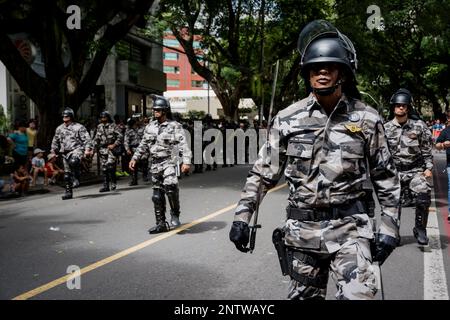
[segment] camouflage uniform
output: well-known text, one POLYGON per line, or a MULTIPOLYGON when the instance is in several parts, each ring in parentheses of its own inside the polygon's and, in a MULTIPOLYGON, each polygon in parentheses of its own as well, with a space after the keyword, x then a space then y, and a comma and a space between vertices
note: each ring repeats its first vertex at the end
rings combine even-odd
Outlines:
MULTIPOLYGON (((139 144, 143 137, 145 128, 143 127, 134 128, 132 127, 127 127, 124 138, 124 146, 126 152, 130 151, 133 155, 139 145, 139 144)), ((143 155, 140 160, 142 167, 144 181, 146 181, 148 170, 148 155, 143 155)), ((133 184, 137 184, 137 180, 138 170, 135 170, 132 174, 132 180, 133 184)))
POLYGON ((423 171, 427 169, 432 170, 433 166, 432 145, 432 136, 430 131, 426 125, 422 120, 417 120, 409 119, 402 127, 398 122, 396 118, 385 124, 385 129, 389 144, 390 150, 399 173, 402 184, 409 190, 413 192, 412 198, 416 198, 418 194, 424 193, 429 194, 431 191, 431 186, 423 174, 423 171))
POLYGON ((175 121, 168 120, 160 124, 157 120, 153 120, 147 125, 142 139, 131 160, 137 161, 148 155, 151 166, 152 181, 154 193, 152 200, 155 204, 155 214, 157 223, 165 222, 165 192, 167 194, 171 208, 171 214, 178 217, 180 213, 179 200, 178 181, 175 167, 177 164, 176 160, 178 156, 178 152, 180 153, 184 164, 190 164, 192 155, 186 140, 185 134, 181 124, 175 121))
POLYGON ((97 127, 96 134, 94 138, 95 146, 98 150, 102 171, 104 175, 104 187, 108 186, 107 189, 109 189, 109 183, 111 180, 113 189, 115 188, 116 182, 115 174, 117 157, 107 146, 115 143, 116 147, 121 145, 123 141, 123 135, 121 130, 116 124, 112 123, 105 123, 107 124, 100 123, 97 127))
POLYGON ((285 236, 284 241, 292 255, 290 262, 292 271, 288 299, 325 298, 329 267, 338 289, 336 297, 340 299, 372 299, 376 292, 377 283, 372 264, 370 242, 374 237, 372 224, 364 201, 360 201, 364 195, 363 186, 369 172, 382 209, 379 233, 398 238, 400 185, 397 171, 387 145, 381 120, 377 112, 358 100, 348 99, 344 94, 329 117, 311 93, 310 96, 279 112, 272 122, 269 145, 262 148, 258 159, 251 170, 235 212, 235 221, 249 222, 256 207, 259 182, 262 175, 262 196, 279 181, 283 169, 289 188, 289 202, 287 220, 284 227, 285 236), (279 156, 278 163, 268 163, 274 154, 279 156))
POLYGON ((81 160, 84 155, 85 149, 93 149, 91 138, 88 132, 84 126, 76 122, 72 122, 68 125, 62 124, 56 129, 51 146, 51 150, 55 152, 63 155, 64 175, 64 179, 66 183, 66 192, 71 194, 74 181, 75 181, 75 187, 79 184, 81 165, 81 160))
MULTIPOLYGON (((417 238, 417 232, 416 227, 420 229, 426 237, 426 227, 428 218, 429 207, 431 203, 431 187, 430 182, 423 174, 426 169, 433 170, 432 141, 432 135, 429 129, 422 120, 415 120, 410 118, 403 126, 399 124, 396 118, 385 124, 386 135, 389 143, 389 147, 391 152, 400 177, 402 188, 402 206, 416 205, 416 223, 414 233, 417 238)), ((422 240, 427 243, 427 239, 422 240)))

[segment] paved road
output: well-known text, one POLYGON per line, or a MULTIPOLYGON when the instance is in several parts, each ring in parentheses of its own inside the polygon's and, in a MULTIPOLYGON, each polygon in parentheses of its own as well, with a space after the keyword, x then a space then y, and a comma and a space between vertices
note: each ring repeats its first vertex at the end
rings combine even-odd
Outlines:
MULTIPOLYGON (((150 185, 129 187, 124 179, 116 192, 98 194, 98 185, 75 189, 75 200, 60 201, 61 193, 53 193, 0 202, 0 299, 24 298, 39 299, 191 299, 197 300, 286 299, 288 279, 282 276, 271 240, 272 229, 282 224, 288 189, 282 186, 267 196, 261 207, 260 223, 264 226, 258 233, 256 249, 253 254, 241 254, 227 238, 233 215, 233 207, 239 197, 249 166, 240 166, 192 176, 181 180, 182 231, 150 236, 146 231, 154 222, 150 185), (72 265, 82 267, 81 289, 69 289, 66 282, 67 268, 72 265)), ((436 159, 439 175, 435 176, 435 186, 440 186, 436 193, 438 210, 431 211, 438 220, 436 241, 426 248, 418 247, 412 234, 414 213, 411 207, 403 210, 401 231, 403 243, 383 266, 385 299, 401 299, 448 298, 449 272, 448 224, 446 220, 446 175, 442 173, 445 155, 437 154, 436 159), (427 295, 426 289, 431 281, 438 284, 427 295), (426 255, 431 256, 431 264, 423 260, 426 255), (425 274, 434 275, 430 280, 425 274)), ((335 292, 334 286, 330 281, 328 298, 332 299, 335 292)))

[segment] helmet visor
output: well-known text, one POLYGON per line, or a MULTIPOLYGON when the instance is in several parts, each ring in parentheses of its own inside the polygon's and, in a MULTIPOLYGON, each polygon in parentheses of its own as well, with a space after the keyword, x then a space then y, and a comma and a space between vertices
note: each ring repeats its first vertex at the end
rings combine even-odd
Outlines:
POLYGON ((354 68, 357 69, 356 51, 353 44, 347 36, 343 34, 335 27, 329 22, 325 20, 315 20, 306 25, 301 32, 298 40, 297 47, 299 51, 303 61, 306 51, 310 44, 315 40, 319 38, 337 38, 340 40, 342 47, 346 50, 351 53, 352 57, 352 63, 354 63, 354 68))
POLYGON ((338 31, 332 24, 327 21, 323 20, 315 20, 306 25, 301 32, 298 40, 297 47, 299 51, 302 56, 304 55, 307 48, 311 42, 318 38, 327 36, 330 37, 338 37, 338 31))

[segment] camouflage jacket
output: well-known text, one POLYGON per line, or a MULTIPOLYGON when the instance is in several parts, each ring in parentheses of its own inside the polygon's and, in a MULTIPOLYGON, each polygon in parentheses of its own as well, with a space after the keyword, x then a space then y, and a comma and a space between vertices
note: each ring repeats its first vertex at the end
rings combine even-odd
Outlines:
POLYGON ((432 143, 432 135, 430 130, 422 120, 417 120, 409 119, 402 127, 398 122, 396 118, 384 124, 390 150, 394 159, 395 164, 401 171, 402 167, 411 168, 415 167, 420 170, 433 169, 432 143))
POLYGON ((127 128, 125 132, 124 141, 124 146, 126 151, 133 151, 132 149, 136 148, 139 144, 144 134, 144 127, 140 127, 136 128, 127 128))
MULTIPOLYGON (((273 119, 269 136, 268 146, 263 146, 258 158, 250 172, 235 211, 235 221, 249 222, 257 204, 257 193, 261 175, 263 179, 261 197, 279 181, 283 169, 289 188, 289 206, 312 209, 317 208, 327 208, 344 203, 349 200, 359 198, 364 194, 363 185, 370 177, 382 209, 379 233, 394 237, 398 237, 399 216, 400 180, 387 144, 381 119, 377 111, 358 100, 348 100, 344 94, 329 117, 312 94, 311 95, 279 112, 273 119)), ((321 238, 320 229, 324 223, 299 222, 303 229, 308 230, 316 228, 311 236, 321 238)), ((368 238, 373 238, 372 230, 364 230, 368 238)))
POLYGON ((145 128, 144 134, 142 139, 132 158, 134 160, 138 160, 143 156, 147 154, 151 160, 158 159, 163 160, 165 159, 175 164, 176 155, 173 154, 176 152, 180 152, 184 164, 190 164, 192 155, 190 148, 189 148, 185 134, 181 124, 172 120, 168 120, 160 124, 157 120, 152 120, 145 128))
POLYGON ((107 124, 100 123, 97 127, 96 133, 94 139, 96 149, 97 148, 106 148, 109 144, 114 144, 117 146, 121 145, 123 140, 123 135, 121 130, 116 124, 112 123, 105 123, 107 124))
POLYGON ((62 153, 66 153, 76 149, 92 149, 93 147, 91 138, 87 130, 84 126, 80 124, 75 122, 71 122, 67 127, 64 123, 57 127, 55 134, 53 138, 51 146, 51 150, 62 153))

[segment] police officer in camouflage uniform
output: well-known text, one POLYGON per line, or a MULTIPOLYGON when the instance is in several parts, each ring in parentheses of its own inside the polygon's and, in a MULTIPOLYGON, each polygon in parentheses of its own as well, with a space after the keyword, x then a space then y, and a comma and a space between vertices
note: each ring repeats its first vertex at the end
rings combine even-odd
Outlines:
MULTIPOLYGON (((127 128, 125 132, 124 143, 125 150, 128 156, 132 157, 142 138, 144 134, 144 127, 140 126, 138 122, 133 118, 129 118, 127 121, 127 128)), ((147 176, 148 168, 148 161, 146 156, 144 155, 139 162, 142 168, 144 181, 147 176)), ((129 184, 131 186, 138 185, 138 170, 133 170, 131 177, 132 179, 129 184)))
POLYGON ((117 157, 120 156, 120 147, 123 142, 123 137, 121 129, 112 121, 112 117, 108 111, 103 111, 100 115, 100 119, 101 123, 97 126, 96 134, 94 138, 95 146, 97 148, 100 160, 104 180, 103 185, 99 192, 106 192, 116 189, 116 174, 115 176, 117 157))
POLYGON ((55 134, 52 141, 50 154, 54 154, 58 153, 62 155, 63 159, 64 169, 65 193, 62 197, 63 200, 72 199, 73 195, 72 187, 78 187, 81 173, 81 159, 85 156, 92 156, 93 153, 92 148, 93 148, 91 138, 88 132, 84 126, 78 123, 74 122, 74 111, 70 108, 65 108, 62 114, 63 120, 64 123, 57 127, 55 134))
POLYGON ((300 34, 298 45, 301 56, 301 72, 306 84, 312 92, 306 98, 291 105, 277 114, 271 122, 271 129, 268 142, 261 150, 260 155, 250 172, 238 203, 230 233, 230 239, 240 251, 248 252, 249 223, 258 203, 258 190, 261 182, 261 199, 280 179, 283 169, 289 188, 287 219, 283 228, 283 254, 278 256, 286 263, 290 281, 288 299, 325 299, 329 270, 338 288, 336 295, 337 299, 373 299, 377 289, 377 281, 372 261, 383 263, 396 246, 399 226, 400 181, 388 148, 381 119, 377 111, 360 101, 355 79, 356 53, 350 40, 327 21, 317 20, 307 25, 300 34), (374 235, 363 185, 369 175, 382 208, 381 223, 378 232, 374 235))
POLYGON ((391 112, 395 117, 390 121, 385 124, 385 130, 389 145, 396 167, 399 172, 402 188, 402 198, 404 198, 403 206, 409 205, 409 200, 414 198, 415 208, 415 226, 412 232, 420 245, 427 245, 429 240, 427 236, 426 228, 428 219, 429 209, 431 202, 431 189, 430 180, 432 176, 433 163, 432 148, 432 136, 430 131, 426 124, 418 118, 411 117, 412 108, 412 97, 410 92, 406 89, 399 89, 391 98, 390 102, 391 106, 391 112))
POLYGON ((146 126, 144 135, 130 162, 129 166, 131 170, 135 170, 136 162, 147 154, 151 163, 151 170, 153 187, 153 194, 152 199, 154 206, 156 221, 156 225, 149 230, 150 234, 165 232, 169 230, 169 226, 165 218, 166 206, 165 194, 167 194, 171 210, 171 225, 175 227, 180 225, 179 215, 180 211, 178 181, 175 168, 178 151, 181 155, 183 162, 181 169, 182 173, 189 172, 191 160, 191 153, 181 124, 170 119, 170 105, 164 96, 153 95, 153 111, 155 120, 152 121, 146 126))

